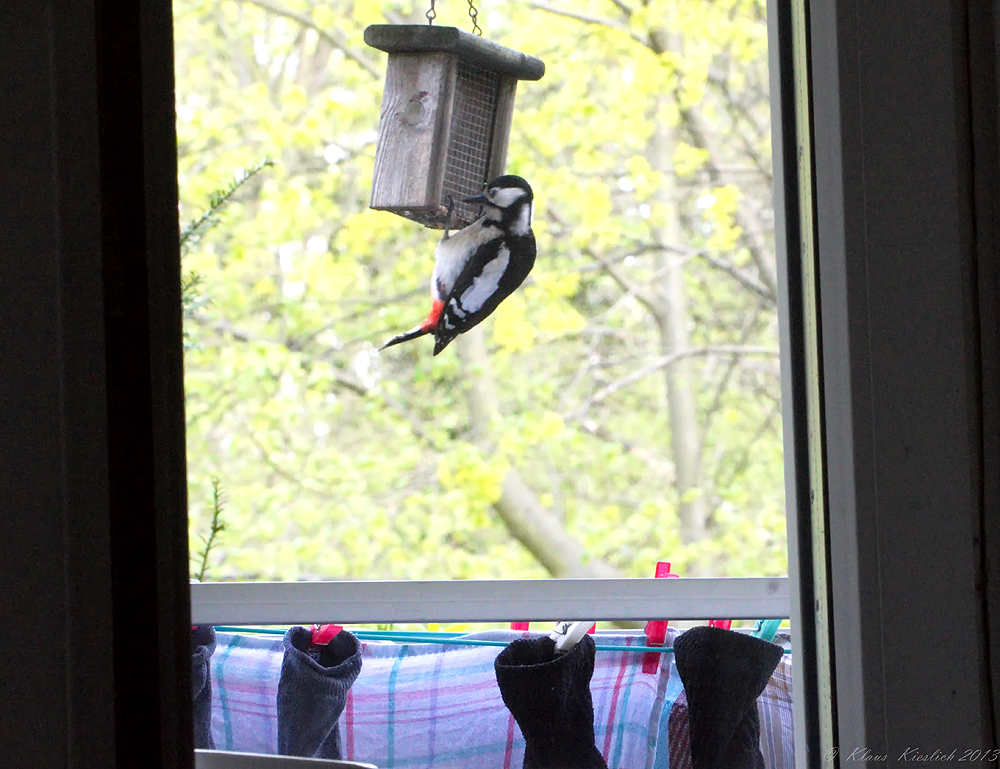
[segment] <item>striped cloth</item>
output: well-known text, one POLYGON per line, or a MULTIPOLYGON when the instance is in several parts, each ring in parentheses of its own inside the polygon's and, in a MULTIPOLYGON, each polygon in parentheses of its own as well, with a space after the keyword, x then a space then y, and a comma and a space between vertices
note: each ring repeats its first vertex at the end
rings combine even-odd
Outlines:
MULTIPOLYGON (((345 759, 372 763, 383 769, 457 769, 469 766, 521 769, 525 742, 500 696, 492 664, 501 647, 367 641, 362 642, 363 670, 349 693, 341 724, 345 759)), ((591 685, 595 714, 595 743, 611 769, 691 769, 685 694, 672 655, 663 654, 655 672, 643 672, 643 653, 627 652, 628 647, 644 645, 645 636, 600 634, 599 643, 623 647, 621 651, 598 651, 591 685)), ((283 652, 281 637, 219 632, 213 663, 213 736, 219 750, 277 753, 276 697, 283 652)), ((786 654, 757 704, 761 715, 761 747, 768 769, 794 769, 791 708, 791 659, 786 654)), ((474 639, 509 641, 526 634, 509 631, 492 631, 468 636, 474 639)), ((670 628, 666 643, 671 644, 678 631, 670 628)))

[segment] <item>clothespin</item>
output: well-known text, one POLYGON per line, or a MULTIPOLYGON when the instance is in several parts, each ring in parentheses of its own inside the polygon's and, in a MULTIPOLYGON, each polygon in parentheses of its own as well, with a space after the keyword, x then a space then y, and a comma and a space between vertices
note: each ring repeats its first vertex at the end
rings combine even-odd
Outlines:
MULTIPOLYGON (((530 623, 528 622, 510 622, 510 630, 523 631, 528 631, 530 623)), ((593 623, 591 627, 586 633, 592 635, 596 633, 596 623, 593 623)))
POLYGON ((317 645, 327 645, 344 627, 334 624, 324 624, 320 625, 314 624, 311 629, 312 635, 312 644, 317 645))
POLYGON ((723 629, 727 630, 731 629, 732 620, 709 620, 708 624, 710 627, 714 627, 723 629))
POLYGON ((572 649, 587 632, 588 625, 597 623, 581 622, 569 622, 564 621, 558 623, 549 636, 555 643, 555 650, 557 654, 566 653, 572 649))
MULTIPOLYGON (((662 646, 665 641, 669 621, 665 620, 649 621, 646 626, 645 631, 648 646, 662 646)), ((643 656, 643 673, 653 674, 657 672, 661 654, 654 652, 646 652, 643 656)), ((656 565, 654 578, 679 578, 679 575, 671 573, 671 562, 659 561, 656 565)))
POLYGON ((772 643, 781 623, 781 619, 759 619, 756 623, 752 636, 772 643))

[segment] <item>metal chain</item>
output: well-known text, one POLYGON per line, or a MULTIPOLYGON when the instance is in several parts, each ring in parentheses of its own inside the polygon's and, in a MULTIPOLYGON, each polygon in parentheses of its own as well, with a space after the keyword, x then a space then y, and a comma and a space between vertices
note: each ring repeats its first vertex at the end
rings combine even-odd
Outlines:
MULTIPOLYGON (((478 11, 472 0, 468 0, 469 6, 469 15, 472 21, 472 32, 482 37, 482 30, 478 24, 478 11)), ((435 4, 436 0, 430 0, 430 6, 425 15, 429 25, 432 25, 437 16, 435 8, 435 4)))
POLYGON ((482 36, 482 30, 477 23, 478 12, 472 0, 468 0, 469 4, 469 15, 472 21, 473 29, 473 33, 482 36))

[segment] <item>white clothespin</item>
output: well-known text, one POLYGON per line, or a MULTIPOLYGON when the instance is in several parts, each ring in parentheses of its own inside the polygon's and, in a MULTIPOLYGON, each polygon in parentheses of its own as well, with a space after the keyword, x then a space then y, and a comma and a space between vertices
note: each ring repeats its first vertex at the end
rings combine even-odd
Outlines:
POLYGON ((564 621, 558 623, 549 636, 555 643, 555 652, 558 654, 567 653, 575 646, 593 624, 591 621, 585 621, 572 622, 564 621))

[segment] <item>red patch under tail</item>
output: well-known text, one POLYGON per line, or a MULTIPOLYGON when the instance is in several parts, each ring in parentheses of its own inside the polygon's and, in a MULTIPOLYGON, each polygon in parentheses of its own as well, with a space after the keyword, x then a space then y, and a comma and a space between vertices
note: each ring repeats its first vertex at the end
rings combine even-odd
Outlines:
POLYGON ((432 306, 431 310, 424 322, 420 326, 421 330, 427 331, 435 327, 437 324, 444 307, 444 300, 434 300, 432 306))

